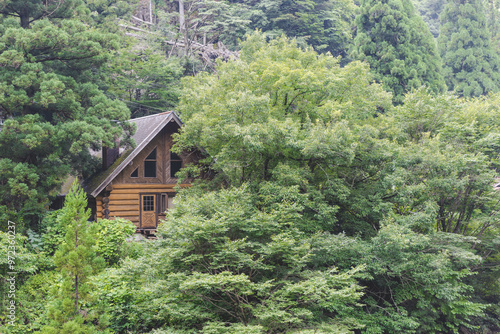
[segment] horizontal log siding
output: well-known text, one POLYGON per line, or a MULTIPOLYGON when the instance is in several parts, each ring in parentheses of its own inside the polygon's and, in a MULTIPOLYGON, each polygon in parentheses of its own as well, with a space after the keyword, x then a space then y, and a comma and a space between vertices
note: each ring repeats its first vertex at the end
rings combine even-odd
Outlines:
MULTIPOLYGON (((110 212, 109 215, 110 219, 118 217, 132 221, 139 229, 140 225, 140 193, 175 193, 174 187, 177 185, 175 184, 114 184, 110 193, 108 207, 110 212)), ((102 197, 97 197, 97 205, 98 219, 103 218, 102 209, 103 211, 102 197)), ((189 186, 187 183, 180 186, 185 187, 189 186)), ((165 216, 159 216, 162 218, 165 216)))
POLYGON ((103 211, 102 200, 102 196, 97 196, 96 199, 96 220, 102 219, 103 218, 102 209, 103 211))

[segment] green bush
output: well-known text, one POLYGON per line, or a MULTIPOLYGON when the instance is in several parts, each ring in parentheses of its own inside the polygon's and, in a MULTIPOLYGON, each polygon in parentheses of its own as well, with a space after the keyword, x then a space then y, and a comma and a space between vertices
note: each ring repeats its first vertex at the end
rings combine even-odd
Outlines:
POLYGON ((102 219, 97 222, 99 228, 96 245, 98 253, 106 260, 109 265, 112 265, 117 263, 123 254, 123 245, 126 239, 136 231, 136 227, 129 221, 119 218, 114 220, 102 219))

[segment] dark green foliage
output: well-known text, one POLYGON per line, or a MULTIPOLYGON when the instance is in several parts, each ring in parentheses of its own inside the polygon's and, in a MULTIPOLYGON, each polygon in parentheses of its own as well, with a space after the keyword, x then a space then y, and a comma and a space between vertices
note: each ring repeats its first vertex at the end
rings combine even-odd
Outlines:
MULTIPOLYGON (((14 326, 0 327, 5 334, 49 333, 212 334, 443 333, 499 331, 499 195, 491 186, 500 167, 500 94, 465 100, 432 88, 410 89, 394 108, 389 94, 374 82, 367 65, 357 61, 340 67, 339 60, 303 47, 306 35, 317 50, 342 49, 340 35, 322 35, 321 23, 330 22, 340 33, 348 19, 330 9, 350 8, 351 2, 313 1, 200 1, 186 2, 193 41, 202 36, 233 42, 247 20, 266 29, 241 44, 240 59, 217 63, 215 74, 203 73, 185 80, 179 108, 185 125, 177 137, 176 151, 196 149, 206 153, 202 164, 188 168, 191 175, 214 176, 179 191, 156 240, 128 243, 123 241, 135 228, 121 219, 88 223, 84 193, 73 188, 63 209, 46 215, 37 229, 16 237, 18 317, 14 326), (299 35, 297 42, 283 37, 269 42, 269 35, 285 32, 299 35), (232 21, 237 11, 242 17, 232 21)), ((179 61, 168 46, 151 43, 113 51, 116 57, 111 63, 107 51, 127 44, 106 32, 116 30, 115 15, 127 15, 127 4, 102 1, 83 7, 69 1, 60 17, 79 11, 79 21, 57 18, 33 20, 29 29, 21 29, 17 18, 2 19, 1 110, 11 116, 0 134, 0 192, 4 217, 36 222, 47 202, 47 195, 71 169, 84 173, 94 164, 86 149, 110 142, 123 131, 108 119, 123 120, 128 116, 123 104, 110 100, 106 94, 160 108, 175 106, 182 63, 193 71, 194 57, 179 61), (90 28, 98 21, 102 29, 90 28)), ((406 2, 375 3, 364 15, 376 34, 399 39, 386 54, 391 59, 407 39, 416 43, 427 38, 415 39, 411 27, 423 27, 411 19, 413 11, 406 2)), ((419 69, 407 87, 425 84, 419 75, 425 56, 410 48, 400 66, 389 62, 394 75, 407 64, 419 69)), ((0 276, 8 272, 8 236, 0 231, 0 276)), ((158 14, 160 22, 175 22, 177 1, 161 4, 172 9, 169 17, 158 14)), ((174 32, 167 24, 155 32, 174 32)), ((32 9, 32 19, 45 8, 32 9)))
POLYGON ((13 16, 19 18, 18 22, 22 28, 29 28, 34 21, 50 17, 59 19, 70 18, 74 15, 78 6, 83 4, 82 0, 54 1, 49 1, 44 3, 36 0, 7 0, 2 3, 0 11, 3 15, 13 16))
POLYGON ((51 198, 57 194, 58 187, 70 172, 86 175, 93 170, 97 162, 89 154, 89 147, 98 148, 102 144, 114 146, 115 138, 123 134, 125 139, 131 130, 123 121, 129 118, 129 111, 123 103, 109 99, 90 78, 93 71, 97 71, 107 60, 109 51, 118 46, 117 36, 91 28, 78 20, 59 20, 53 23, 47 19, 35 20, 27 30, 11 19, 3 19, 0 23, 1 36, 0 41, 0 96, 1 114, 5 121, 0 134, 0 217, 5 221, 9 219, 16 221, 20 229, 23 222, 32 226, 39 221, 51 198))
MULTIPOLYGON (((139 4, 139 0, 107 0, 93 1, 85 0, 85 15, 90 22, 102 29, 118 32, 119 28, 116 23, 118 18, 129 19, 139 4)), ((80 18, 84 15, 80 14, 80 18)))
POLYGON ((423 85, 427 86, 435 93, 443 92, 446 88, 441 71, 441 63, 434 40, 427 27, 415 10, 409 0, 364 0, 361 5, 360 12, 356 18, 357 33, 352 51, 352 58, 368 62, 375 75, 376 80, 382 83, 387 90, 393 92, 393 101, 397 104, 402 103, 404 94, 412 89, 418 88, 423 85))
POLYGON ((100 290, 96 292, 110 310, 115 329, 139 332, 163 326, 179 329, 194 329, 209 333, 236 333, 243 330, 249 333, 268 333, 291 332, 297 328, 314 328, 320 333, 336 332, 347 333, 349 328, 359 327, 356 320, 341 315, 348 315, 362 293, 356 283, 355 277, 363 266, 340 271, 333 266, 312 269, 311 262, 315 249, 310 246, 310 237, 303 233, 295 226, 300 216, 300 206, 293 203, 292 197, 299 196, 296 190, 290 189, 281 202, 269 197, 268 186, 264 185, 260 194, 253 195, 246 186, 218 192, 206 192, 201 189, 179 194, 183 200, 173 209, 171 218, 161 226, 163 239, 150 245, 142 257, 136 260, 127 260, 119 271, 109 271, 98 279, 100 290), (143 285, 137 284, 148 276, 151 284, 143 285))
POLYGON ((500 58, 491 45, 491 34, 488 29, 483 2, 478 0, 450 0, 441 15, 442 22, 440 35, 438 40, 440 53, 443 61, 444 76, 449 89, 464 97, 471 97, 483 95, 489 92, 497 92, 500 87, 500 58))
MULTIPOLYGON (((321 231, 336 232, 338 227, 352 235, 361 234, 366 240, 329 235, 315 236, 311 246, 315 269, 333 264, 347 270, 354 265, 367 264, 358 282, 366 286, 362 310, 350 309, 349 314, 366 326, 366 331, 375 333, 402 332, 441 333, 471 326, 473 317, 482 318, 485 306, 473 301, 470 286, 465 281, 482 261, 481 253, 476 253, 475 244, 485 233, 493 237, 498 230, 498 194, 493 191, 492 150, 496 136, 495 122, 497 97, 467 105, 450 94, 434 96, 430 89, 421 89, 408 94, 403 105, 375 118, 377 104, 370 104, 365 96, 377 99, 375 94, 367 95, 367 74, 352 64, 335 73, 335 85, 349 82, 348 89, 332 89, 336 94, 328 95, 330 85, 321 74, 321 63, 305 62, 308 57, 279 41, 268 44, 254 36, 242 45, 242 61, 219 65, 217 77, 203 76, 185 82, 190 89, 181 105, 186 122, 177 143, 186 147, 202 147, 211 155, 207 161, 223 181, 224 186, 239 187, 242 181, 252 185, 252 193, 263 198, 259 208, 266 212, 281 213, 280 204, 286 203, 297 210, 293 216, 283 215, 276 221, 291 222, 306 236, 321 231), (313 104, 316 85, 322 87, 321 108, 313 104), (316 163, 318 174, 300 164, 302 160, 316 163), (327 130, 320 127, 324 119, 329 119, 327 130), (308 212, 308 203, 313 197, 314 209, 308 212), (459 141, 451 133, 470 141, 459 141), (206 106, 201 113, 196 105, 206 106), (469 132, 450 131, 449 127, 469 132), (240 101, 246 101, 245 108, 239 106, 240 101), (300 84, 307 81, 309 90, 300 84)), ((172 218, 178 227, 195 228, 193 211, 176 211, 172 218)), ((213 255, 210 246, 202 257, 193 256, 191 264, 215 265, 215 260, 202 261, 213 255)), ((262 238, 274 233, 261 227, 262 238)), ((207 206, 201 209, 206 218, 210 211, 207 206)), ((225 234, 231 241, 233 228, 225 234)), ((220 217, 228 216, 219 209, 220 217)))
POLYGON ((321 0, 291 1, 243 0, 232 1, 248 5, 248 17, 251 21, 249 25, 251 30, 258 29, 273 37, 277 37, 282 34, 302 41, 310 45, 317 51, 322 53, 329 52, 333 55, 346 57, 351 37, 351 24, 354 17, 355 6, 353 1, 347 0, 321 0))
POLYGON ((315 240, 312 245, 319 249, 314 260, 320 265, 333 261, 341 268, 348 268, 354 264, 366 263, 365 276, 360 277, 360 283, 365 286, 365 294, 361 299, 362 306, 352 316, 365 325, 366 333, 443 333, 456 331, 460 325, 468 326, 471 316, 476 315, 481 316, 485 306, 471 301, 471 287, 463 281, 463 277, 474 277, 468 267, 481 263, 481 258, 473 253, 474 238, 470 238, 442 233, 432 233, 424 234, 413 231, 408 222, 419 220, 423 224, 432 222, 432 215, 418 215, 420 216, 397 221, 390 219, 385 221, 377 236, 369 241, 362 241, 342 235, 324 236, 315 240))
POLYGON ((140 51, 128 49, 123 49, 115 54, 105 69, 107 92, 112 96, 114 96, 126 102, 132 113, 132 118, 140 117, 149 114, 152 109, 154 114, 163 110, 171 110, 177 105, 180 92, 180 78, 183 72, 183 69, 179 58, 173 57, 166 59, 164 51, 156 50, 153 46, 149 45, 148 49, 140 51))
POLYGON ((491 235, 486 238, 482 238, 482 242, 476 246, 478 250, 486 259, 482 264, 475 267, 476 275, 468 278, 467 283, 475 288, 476 293, 472 299, 473 301, 487 304, 483 316, 474 318, 472 323, 478 326, 485 331, 489 329, 500 330, 500 272, 498 264, 500 262, 500 258, 498 250, 500 241, 498 236, 491 235))
POLYGON ((55 211, 50 211, 46 213, 43 219, 39 224, 39 228, 41 232, 42 246, 43 251, 49 255, 53 256, 56 251, 63 241, 66 233, 66 226, 62 224, 58 218, 58 215, 62 212, 59 210, 55 211))

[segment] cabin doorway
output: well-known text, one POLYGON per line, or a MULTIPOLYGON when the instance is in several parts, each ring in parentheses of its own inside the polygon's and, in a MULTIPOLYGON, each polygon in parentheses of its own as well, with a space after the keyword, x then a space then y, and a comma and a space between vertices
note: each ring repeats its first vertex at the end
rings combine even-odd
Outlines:
POLYGON ((141 194, 141 203, 140 226, 141 229, 156 229, 157 225, 157 194, 141 194))
POLYGON ((165 219, 167 210, 173 207, 173 201, 174 193, 140 193, 140 224, 139 229, 144 230, 156 230, 158 225, 158 221, 165 219))

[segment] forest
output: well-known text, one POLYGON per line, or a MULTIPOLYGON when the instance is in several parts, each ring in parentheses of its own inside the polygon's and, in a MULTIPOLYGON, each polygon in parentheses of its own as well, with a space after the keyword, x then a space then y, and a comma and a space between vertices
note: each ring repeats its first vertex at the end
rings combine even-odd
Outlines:
POLYGON ((108 0, 0 0, 0 333, 5 334, 194 334, 449 333, 472 334, 500 334, 500 0, 108 0), (174 109, 184 124, 175 136, 174 152, 203 151, 203 159, 180 170, 177 179, 195 178, 190 187, 178 187, 173 209, 169 209, 154 238, 130 242, 135 226, 123 218, 90 220, 87 195, 75 181, 60 210, 53 206, 68 175, 82 180, 94 174, 102 162, 89 152, 116 145, 116 138, 133 148, 134 127, 126 120, 174 109))

